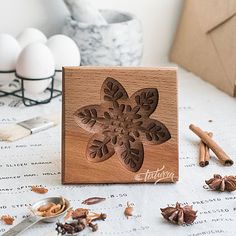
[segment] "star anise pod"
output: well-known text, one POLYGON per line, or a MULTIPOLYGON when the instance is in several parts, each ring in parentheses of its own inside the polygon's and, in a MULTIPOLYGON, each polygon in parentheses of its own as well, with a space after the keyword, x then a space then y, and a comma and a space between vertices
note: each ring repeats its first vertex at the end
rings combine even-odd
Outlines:
POLYGON ((193 223, 197 216, 196 215, 197 211, 192 210, 192 206, 186 205, 182 207, 181 207, 179 203, 177 202, 175 207, 171 207, 161 208, 161 213, 165 219, 172 223, 180 225, 193 223))
POLYGON ((236 176, 228 176, 222 177, 221 175, 217 174, 216 174, 210 179, 205 181, 205 182, 210 188, 211 189, 215 191, 222 191, 222 192, 226 191, 231 192, 236 190, 236 176))

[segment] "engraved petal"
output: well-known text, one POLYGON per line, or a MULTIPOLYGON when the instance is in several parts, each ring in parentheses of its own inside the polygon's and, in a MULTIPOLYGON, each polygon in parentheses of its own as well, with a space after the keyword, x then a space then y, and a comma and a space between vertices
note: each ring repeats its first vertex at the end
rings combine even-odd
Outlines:
POLYGON ((102 131, 103 128, 105 123, 104 115, 99 105, 92 105, 88 106, 85 106, 77 110, 74 114, 74 119, 78 126, 79 126, 83 129, 91 133, 97 133, 101 131, 102 131))
POLYGON ((158 90, 154 88, 144 88, 146 89, 141 89, 135 92, 130 98, 130 99, 132 106, 136 106, 140 108, 138 112, 140 114, 143 116, 149 117, 155 110, 158 104, 159 94, 158 95, 158 90))
POLYGON ((143 122, 141 126, 137 127, 137 131, 138 130, 140 134, 140 138, 143 142, 145 144, 149 144, 147 145, 153 144, 158 145, 156 144, 161 144, 165 142, 171 138, 171 135, 169 131, 165 125, 159 121, 158 120, 150 119, 142 119, 143 122))
POLYGON ((87 146, 87 150, 86 154, 87 158, 90 162, 101 162, 106 160, 110 158, 115 152, 113 147, 110 141, 111 141, 111 139, 104 136, 105 135, 98 134, 94 134, 90 139, 87 146))
POLYGON ((105 81, 103 83, 101 89, 101 99, 102 101, 113 102, 123 99, 127 99, 128 97, 128 95, 124 87, 116 80, 110 77, 107 77, 105 81))
POLYGON ((129 142, 127 139, 122 146, 116 146, 115 149, 117 155, 122 165, 128 170, 133 172, 137 172, 141 167, 143 163, 144 156, 144 152, 142 143, 136 140, 133 142, 129 142))

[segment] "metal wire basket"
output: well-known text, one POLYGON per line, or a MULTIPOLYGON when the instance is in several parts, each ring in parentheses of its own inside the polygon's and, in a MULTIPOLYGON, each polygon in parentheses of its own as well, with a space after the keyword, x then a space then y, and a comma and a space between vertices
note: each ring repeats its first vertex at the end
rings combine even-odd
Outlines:
MULTIPOLYGON (((27 78, 17 75, 16 71, 0 71, 0 75, 2 73, 6 74, 11 73, 15 73, 16 80, 15 78, 14 82, 14 85, 15 89, 8 91, 8 89, 4 89, 4 86, 0 91, 0 97, 11 96, 17 97, 22 99, 22 101, 25 106, 32 106, 49 103, 52 99, 62 95, 62 91, 58 89, 55 89, 54 85, 55 77, 55 73, 58 72, 62 72, 58 70, 52 75, 53 76, 43 78, 39 78, 35 79, 27 78), (40 81, 42 80, 51 80, 50 86, 44 91, 44 98, 46 95, 46 98, 42 99, 34 99, 26 95, 24 87, 24 82, 27 81, 40 81)), ((10 86, 12 85, 11 83, 10 86)))

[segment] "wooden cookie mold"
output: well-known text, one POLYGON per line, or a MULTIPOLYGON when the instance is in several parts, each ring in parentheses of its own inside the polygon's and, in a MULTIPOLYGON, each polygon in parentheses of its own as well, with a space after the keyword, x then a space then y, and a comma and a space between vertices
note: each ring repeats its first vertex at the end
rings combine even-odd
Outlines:
POLYGON ((134 68, 81 68, 64 68, 63 126, 63 161, 62 165, 63 171, 63 183, 113 183, 146 182, 175 182, 178 178, 178 151, 176 85, 176 73, 174 69, 158 69, 152 68, 148 69, 134 68))

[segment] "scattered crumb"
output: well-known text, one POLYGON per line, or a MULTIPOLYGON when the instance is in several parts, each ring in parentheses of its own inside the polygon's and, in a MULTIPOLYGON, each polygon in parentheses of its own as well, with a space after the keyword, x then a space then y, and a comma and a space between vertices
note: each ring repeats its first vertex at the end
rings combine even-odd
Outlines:
POLYGON ((75 219, 82 218, 86 218, 88 214, 89 210, 85 208, 78 208, 72 212, 72 218, 75 219))
POLYGON ((133 210, 134 210, 132 206, 131 207, 131 203, 130 205, 128 201, 127 203, 127 207, 125 208, 124 215, 125 215, 127 219, 131 216, 133 215, 133 210))
POLYGON ((12 225, 14 221, 14 218, 9 215, 4 215, 1 217, 1 221, 2 221, 7 225, 12 225))
POLYGON ((36 192, 34 193, 44 194, 48 192, 48 189, 44 188, 45 187, 32 186, 31 189, 31 191, 36 192))
POLYGON ((74 212, 72 207, 70 208, 69 208, 64 218, 64 221, 66 221, 70 218, 72 217, 73 212, 74 212))

